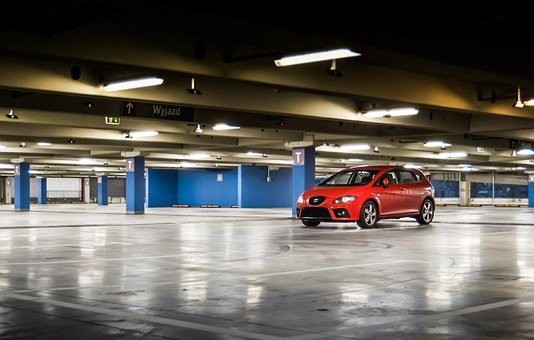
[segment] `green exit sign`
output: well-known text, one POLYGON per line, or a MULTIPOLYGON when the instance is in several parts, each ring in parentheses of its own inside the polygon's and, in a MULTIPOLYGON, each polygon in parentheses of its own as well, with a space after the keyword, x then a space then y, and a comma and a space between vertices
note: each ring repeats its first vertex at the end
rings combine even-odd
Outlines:
POLYGON ((108 125, 119 125, 120 123, 120 118, 118 117, 105 117, 107 126, 108 125))
POLYGON ((482 153, 486 151, 485 150, 483 147, 477 147, 477 151, 478 153, 482 153))

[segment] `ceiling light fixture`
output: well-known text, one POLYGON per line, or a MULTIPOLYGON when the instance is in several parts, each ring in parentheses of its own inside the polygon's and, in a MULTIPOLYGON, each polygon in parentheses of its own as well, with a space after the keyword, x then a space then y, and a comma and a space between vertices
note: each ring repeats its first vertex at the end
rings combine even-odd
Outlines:
POLYGON ((14 110, 10 110, 10 112, 5 115, 8 119, 19 119, 17 115, 12 111, 14 110))
POLYGON ((261 157, 264 155, 261 153, 255 152, 249 151, 251 152, 247 152, 246 155, 250 157, 261 157))
POLYGON ((351 158, 344 161, 348 163, 355 162, 362 162, 363 160, 364 159, 355 158, 351 158))
POLYGON ((4 149, 7 147, 4 145, 0 145, 0 149, 4 149))
POLYGON ((202 125, 198 124, 197 125, 193 132, 196 133, 203 133, 204 131, 201 126, 202 125))
POLYGON ((145 77, 141 78, 129 80, 113 82, 103 85, 102 89, 107 92, 112 92, 133 89, 160 85, 164 82, 163 78, 159 77, 145 77))
POLYGON ((530 99, 528 100, 523 102, 525 106, 532 107, 530 106, 534 106, 534 99, 530 99))
POLYGON ((518 170, 523 171, 521 170, 526 170, 526 167, 520 166, 516 167, 514 167, 513 170, 518 170))
POLYGON ((229 125, 225 123, 220 123, 213 126, 213 130, 217 131, 232 130, 236 129, 240 129, 240 127, 239 126, 235 126, 229 125))
POLYGON ((520 86, 517 86, 517 99, 513 107, 519 108, 523 108, 525 105, 521 99, 521 93, 520 86))
POLYGON ((464 167, 459 170, 461 171, 467 171, 465 172, 472 171, 476 171, 480 169, 476 168, 468 167, 464 167))
POLYGON ((471 165, 469 164, 458 164, 458 167, 463 167, 463 168, 467 167, 471 167, 471 165))
POLYGON ((191 88, 187 88, 186 90, 191 94, 197 95, 201 95, 202 94, 201 91, 196 88, 195 80, 194 76, 192 79, 191 77, 191 88))
POLYGON ((157 131, 151 130, 147 130, 145 131, 132 131, 128 132, 125 134, 125 138, 130 138, 128 139, 135 138, 150 137, 157 136, 159 133, 157 131))
POLYGON ((518 151, 517 150, 517 155, 524 156, 529 156, 534 155, 534 150, 532 149, 525 148, 518 151))
POLYGON ((366 118, 379 118, 384 117, 388 118, 393 117, 406 116, 417 115, 419 111, 418 109, 414 108, 394 108, 396 109, 378 110, 371 110, 363 113, 362 116, 366 118))
POLYGON ((275 60, 274 62, 277 67, 281 67, 302 64, 317 62, 330 60, 346 58, 359 56, 362 54, 354 52, 349 49, 337 49, 333 50, 303 54, 292 56, 284 57, 280 59, 275 60))
POLYGON ((422 167, 422 165, 416 164, 408 164, 404 165, 404 168, 411 169, 421 169, 422 167))
POLYGON ((380 151, 378 146, 375 146, 373 150, 374 153, 379 153, 380 151))
POLYGON ((371 148, 369 144, 350 144, 348 145, 342 145, 338 147, 338 149, 346 151, 359 151, 368 150, 371 148))
POLYGON ((336 59, 332 60, 331 66, 330 68, 326 70, 327 74, 335 77, 342 77, 342 73, 338 70, 337 71, 336 60, 334 60, 336 59))
POLYGON ((40 146, 51 146, 52 144, 48 142, 38 142, 37 145, 40 146))
POLYGON ((86 165, 99 163, 96 160, 88 158, 81 158, 77 163, 81 165, 86 165))
POLYGON ((441 152, 439 155, 439 157, 444 158, 460 158, 467 157, 467 153, 465 152, 441 152))
POLYGON ((443 148, 452 146, 452 144, 446 142, 440 141, 429 141, 425 143, 424 142, 424 147, 430 147, 428 148, 437 147, 443 148))
POLYGON ((198 153, 200 154, 191 154, 187 155, 188 158, 193 159, 204 159, 212 157, 208 154, 202 153, 198 153))

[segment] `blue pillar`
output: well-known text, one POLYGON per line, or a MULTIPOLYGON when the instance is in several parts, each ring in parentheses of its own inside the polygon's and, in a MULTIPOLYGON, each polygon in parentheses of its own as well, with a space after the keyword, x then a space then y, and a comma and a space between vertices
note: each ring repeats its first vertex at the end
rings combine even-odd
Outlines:
POLYGON ((528 206, 530 207, 534 207, 534 174, 530 174, 529 176, 528 191, 528 206))
POLYGON ((38 198, 37 202, 38 204, 43 205, 47 204, 47 179, 45 178, 38 178, 37 180, 38 198))
POLYGON ((145 174, 145 160, 143 156, 135 156, 137 157, 126 158, 126 214, 144 214, 145 206, 145 191, 146 185, 144 176, 145 174))
POLYGON ((99 176, 98 179, 98 205, 108 205, 108 180, 107 176, 99 176))
POLYGON ((292 170, 292 197, 293 217, 296 217, 296 202, 299 195, 309 188, 313 187, 315 184, 315 146, 309 146, 307 147, 295 147, 292 151, 292 159, 293 163, 292 170))
POLYGON ((30 207, 30 176, 29 172, 30 168, 30 163, 26 162, 14 164, 14 182, 15 188, 14 192, 15 200, 15 211, 29 211, 30 207))

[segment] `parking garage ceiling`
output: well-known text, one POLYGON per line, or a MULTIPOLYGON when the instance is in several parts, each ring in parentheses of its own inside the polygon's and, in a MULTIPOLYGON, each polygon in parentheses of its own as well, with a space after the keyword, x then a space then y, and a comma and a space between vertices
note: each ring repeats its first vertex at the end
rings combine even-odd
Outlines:
POLYGON ((533 156, 516 154, 519 148, 531 148, 534 141, 534 107, 513 108, 518 85, 525 99, 534 97, 534 76, 528 66, 532 50, 530 32, 524 29, 532 6, 527 3, 503 8, 492 2, 460 3, 453 14, 439 9, 437 5, 394 5, 385 9, 375 2, 357 3, 361 10, 357 13, 334 8, 326 15, 323 7, 296 11, 290 6, 282 11, 271 8, 260 11, 225 4, 206 9, 157 1, 148 6, 124 1, 103 2, 83 1, 41 3, 23 1, 0 5, 5 16, 0 26, 0 146, 0 173, 9 174, 11 158, 29 159, 36 174, 59 175, 123 174, 124 155, 138 152, 147 156, 147 167, 231 167, 241 164, 265 164, 289 167, 292 146, 316 145, 318 174, 326 174, 344 167, 362 164, 414 164, 429 169, 458 171, 458 164, 469 164, 481 170, 501 171, 534 170, 533 156), (337 61, 341 77, 328 75, 329 61, 277 69, 272 60, 282 55, 347 46, 363 56, 337 61), (195 110, 191 120, 148 119, 142 116, 124 116, 124 108, 130 101, 134 105, 168 105, 195 110), (155 74, 166 81, 160 86, 105 93, 100 86, 106 82, 155 74), (388 109, 398 107, 417 107, 419 115, 407 117, 366 118, 362 113, 372 109, 388 109), (130 131, 156 130, 159 135, 125 139, 130 131), (241 127, 237 130, 213 130, 214 125, 224 123, 241 127), (451 146, 424 147, 427 141, 445 141, 451 146), (444 157, 443 152, 466 152, 468 157, 444 157), (202 95, 188 93, 193 77, 202 95), (120 125, 107 125, 105 117, 120 117, 120 125), (351 146, 364 144, 370 147, 355 151, 351 146), (519 25, 508 25, 511 19, 519 25))

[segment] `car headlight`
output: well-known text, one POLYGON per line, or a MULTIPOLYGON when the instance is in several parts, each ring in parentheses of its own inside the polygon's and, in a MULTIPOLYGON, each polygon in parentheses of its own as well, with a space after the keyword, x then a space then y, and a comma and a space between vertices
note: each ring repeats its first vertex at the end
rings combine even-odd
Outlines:
POLYGON ((348 203, 353 201, 357 198, 354 196, 343 196, 338 198, 333 201, 334 204, 344 203, 348 203))
POLYGON ((304 203, 304 200, 302 195, 303 194, 299 195, 298 200, 297 198, 297 203, 304 203))

